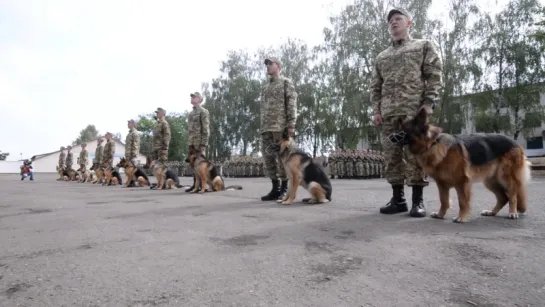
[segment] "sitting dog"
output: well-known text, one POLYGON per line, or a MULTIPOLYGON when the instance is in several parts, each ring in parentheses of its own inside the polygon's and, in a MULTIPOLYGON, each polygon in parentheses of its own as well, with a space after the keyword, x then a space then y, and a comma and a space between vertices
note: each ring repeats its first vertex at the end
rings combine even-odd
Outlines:
POLYGON ((107 167, 104 172, 105 180, 105 181, 102 186, 107 185, 109 186, 114 185, 122 185, 122 180, 121 176, 118 171, 117 171, 111 167, 107 167))
POLYGON ((314 162, 311 156, 303 151, 294 147, 292 139, 288 137, 283 137, 279 145, 279 156, 282 164, 289 179, 288 190, 285 197, 276 201, 285 205, 290 205, 296 197, 297 187, 302 186, 311 194, 311 198, 305 198, 302 202, 315 203, 326 203, 332 200, 332 186, 329 178, 323 169, 318 163, 314 162))
POLYGON ((516 219, 527 210, 527 192, 526 185, 530 179, 530 163, 525 155, 524 149, 512 139, 504 135, 498 134, 484 134, 452 135, 442 132, 442 128, 429 124, 429 116, 433 113, 430 106, 424 105, 419 110, 414 118, 399 122, 398 133, 393 134, 388 138, 391 142, 400 146, 407 146, 409 151, 414 155, 418 164, 422 167, 423 171, 436 181, 441 205, 439 211, 431 214, 432 218, 443 219, 450 206, 449 191, 453 187, 457 191, 459 202, 459 215, 452 220, 456 223, 463 223, 468 221, 471 211, 471 184, 481 181, 496 197, 496 204, 492 210, 484 210, 480 215, 487 216, 495 216, 509 202, 508 219, 516 219))
POLYGON ((116 166, 120 168, 124 168, 126 176, 126 180, 125 187, 132 187, 136 186, 135 181, 138 182, 138 186, 142 187, 147 186, 151 186, 150 182, 146 174, 142 170, 131 164, 129 162, 125 157, 122 157, 119 162, 116 166))
POLYGON ((150 157, 146 157, 146 164, 144 168, 153 168, 154 175, 157 179, 157 183, 150 185, 150 189, 155 189, 159 190, 168 189, 176 189, 184 186, 180 185, 179 178, 177 174, 171 170, 167 170, 165 171, 161 168, 155 168, 156 161, 151 159, 150 157))
POLYGON ((95 180, 91 183, 95 184, 98 183, 102 183, 104 179, 104 172, 100 167, 99 163, 94 163, 92 167, 90 169, 91 171, 95 171, 95 180))
POLYGON ((224 180, 220 174, 218 168, 199 151, 193 148, 191 148, 185 162, 189 164, 193 169, 195 176, 195 188, 191 192, 205 193, 210 186, 212 191, 239 190, 244 189, 239 185, 225 186, 224 180))

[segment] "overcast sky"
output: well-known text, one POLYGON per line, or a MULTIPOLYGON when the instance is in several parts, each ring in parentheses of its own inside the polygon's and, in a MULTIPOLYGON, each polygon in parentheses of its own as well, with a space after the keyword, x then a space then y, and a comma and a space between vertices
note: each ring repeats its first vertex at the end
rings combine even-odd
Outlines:
MULTIPOLYGON (((34 155, 57 150, 61 146, 69 145, 87 124, 95 124, 101 134, 107 131, 120 132, 126 137, 126 120, 162 107, 169 111, 182 111, 190 108, 189 93, 200 90, 200 84, 216 77, 220 63, 229 49, 247 48, 252 51, 263 45, 277 45, 288 37, 299 38, 314 46, 322 41, 322 28, 328 25, 328 17, 351 0, 277 0, 273 1, 239 0, 224 1, 218 0, 184 1, 178 0, 137 1, 131 0, 0 0, 0 151, 10 153, 9 161, 34 155)), ((434 5, 434 11, 442 15, 441 5, 434 5)))

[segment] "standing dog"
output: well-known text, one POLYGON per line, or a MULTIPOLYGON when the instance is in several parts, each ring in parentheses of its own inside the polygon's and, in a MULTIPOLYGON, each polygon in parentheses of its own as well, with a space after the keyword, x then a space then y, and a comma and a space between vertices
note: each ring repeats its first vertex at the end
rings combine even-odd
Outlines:
POLYGON ((310 155, 299 149, 292 150, 293 143, 291 138, 284 138, 280 141, 279 148, 279 157, 289 179, 288 191, 283 199, 276 201, 285 205, 291 205, 295 199, 297 190, 299 186, 303 187, 311 194, 311 198, 305 198, 302 202, 315 203, 326 203, 332 200, 332 186, 329 178, 323 169, 318 163, 314 162, 310 155))
POLYGON ((471 187, 474 182, 482 181, 487 188, 496 196, 497 201, 495 207, 491 210, 484 210, 480 215, 487 216, 494 216, 509 202, 508 219, 516 219, 527 210, 527 194, 526 185, 530 179, 530 163, 525 155, 524 149, 513 140, 504 135, 496 134, 489 134, 453 135, 442 133, 442 129, 429 123, 429 117, 432 113, 432 109, 425 104, 418 112, 414 118, 399 122, 402 137, 389 137, 392 142, 402 146, 407 145, 409 150, 416 158, 418 164, 422 167, 423 171, 435 180, 438 186, 441 206, 439 212, 430 214, 432 218, 443 219, 450 206, 449 192, 452 187, 456 189, 459 201, 459 215, 452 220, 457 223, 467 222, 470 216, 471 208, 471 187))
POLYGON ((212 191, 239 190, 244 189, 239 185, 226 186, 222 177, 219 173, 218 168, 199 151, 191 148, 185 162, 189 164, 193 169, 195 176, 195 188, 191 192, 205 193, 210 186, 212 191))
POLYGON ((122 157, 119 162, 116 166, 120 168, 124 168, 126 176, 126 180, 125 187, 131 187, 135 185, 136 181, 140 187, 151 186, 150 182, 146 174, 140 169, 135 166, 131 165, 128 160, 122 157))

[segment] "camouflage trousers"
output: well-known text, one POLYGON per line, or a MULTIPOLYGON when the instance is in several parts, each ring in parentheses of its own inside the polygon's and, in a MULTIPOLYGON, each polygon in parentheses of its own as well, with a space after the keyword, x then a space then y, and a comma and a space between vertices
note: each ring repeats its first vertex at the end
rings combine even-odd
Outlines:
POLYGON ((272 149, 278 145, 282 137, 282 132, 266 132, 261 134, 261 146, 264 164, 265 174, 268 177, 273 180, 277 179, 286 180, 287 178, 284 167, 280 161, 278 155, 279 151, 272 149))
POLYGON ((168 161, 167 158, 168 149, 167 149, 165 154, 163 154, 163 150, 157 150, 154 155, 156 157, 156 161, 154 166, 154 170, 157 169, 163 169, 163 171, 166 171, 167 168, 166 163, 168 161))
POLYGON ((382 126, 382 142, 386 167, 385 173, 385 177, 391 185, 406 184, 409 186, 426 186, 429 184, 424 173, 417 163, 413 155, 409 153, 407 149, 391 143, 388 139, 389 135, 396 132, 399 120, 406 120, 408 116, 392 116, 384 119, 382 126))

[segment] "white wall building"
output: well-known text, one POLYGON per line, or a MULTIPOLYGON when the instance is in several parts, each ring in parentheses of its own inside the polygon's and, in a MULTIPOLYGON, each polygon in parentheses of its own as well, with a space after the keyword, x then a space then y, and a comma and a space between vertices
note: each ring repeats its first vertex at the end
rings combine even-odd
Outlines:
MULTIPOLYGON (((56 150, 58 151, 37 155, 32 165, 36 173, 56 173, 56 169, 60 152, 60 150, 56 150)), ((3 162, 9 162, 9 164, 3 165, 5 163, 0 163, 0 173, 19 173, 19 166, 23 164, 20 160, 14 163, 14 161, 0 161, 3 162)), ((97 141, 95 140, 87 143, 86 149, 89 155, 87 168, 92 167, 92 162, 95 156, 95 152, 97 145, 97 141)), ((114 140, 116 143, 115 153, 113 162, 114 166, 118 163, 121 157, 124 157, 125 151, 125 146, 123 143, 114 140)), ((73 166, 75 169, 79 168, 78 161, 79 155, 81 151, 81 146, 77 145, 72 148, 73 158, 74 163, 73 166)), ((144 164, 146 161, 146 156, 139 154, 135 162, 144 164)), ((106 142, 104 139, 103 146, 106 142)))

